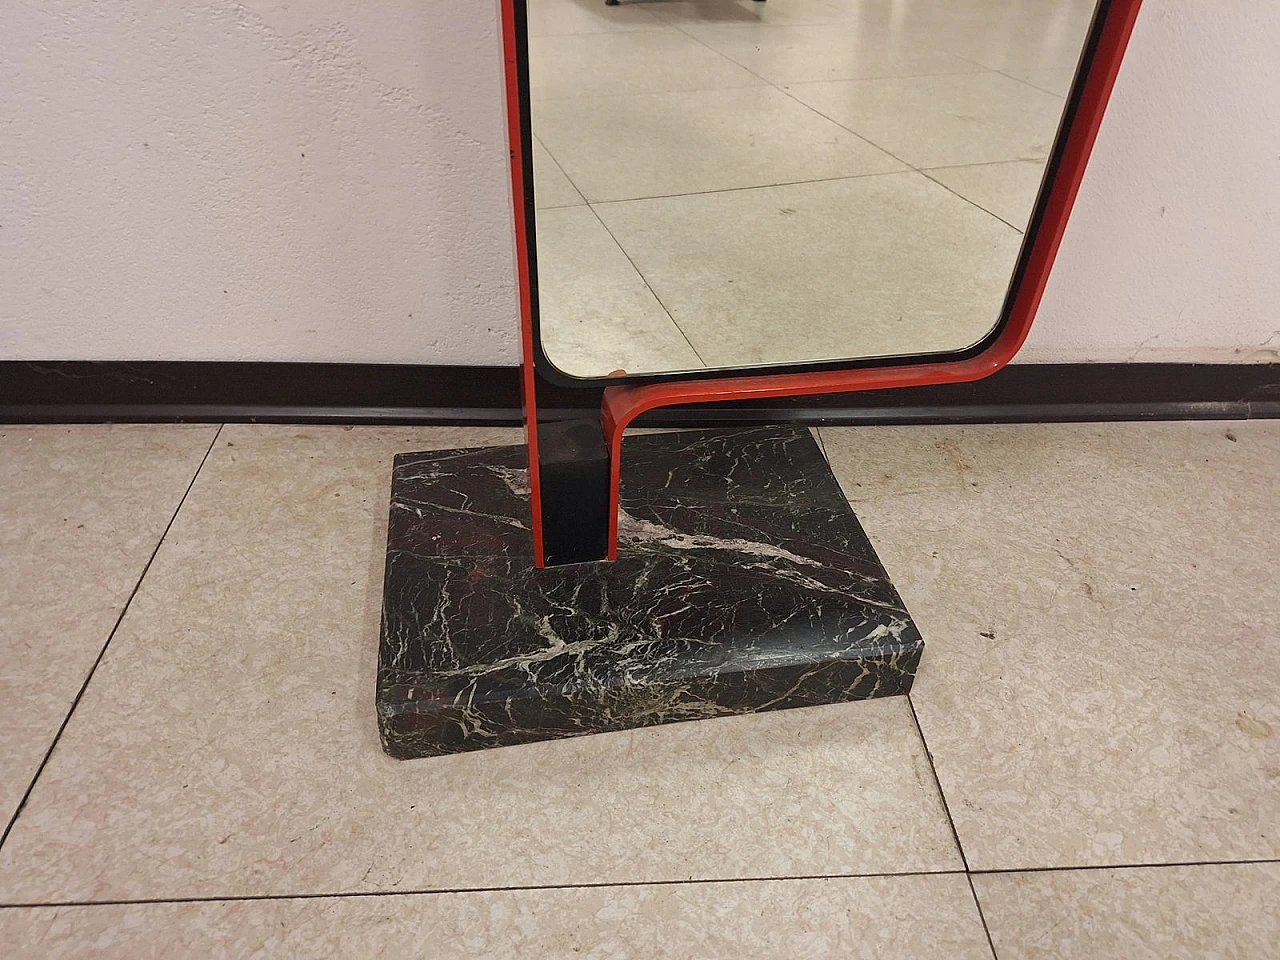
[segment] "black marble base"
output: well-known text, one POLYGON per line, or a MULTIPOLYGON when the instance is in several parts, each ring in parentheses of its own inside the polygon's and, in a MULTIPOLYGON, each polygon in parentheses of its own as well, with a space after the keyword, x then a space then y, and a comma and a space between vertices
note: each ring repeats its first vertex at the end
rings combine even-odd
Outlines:
POLYGON ((807 429, 791 426, 642 435, 624 440, 618 562, 533 568, 524 447, 507 447, 404 454, 395 459, 377 689, 377 711, 383 746, 395 758, 414 758, 670 722, 904 694, 910 689, 923 647, 920 636, 807 429))

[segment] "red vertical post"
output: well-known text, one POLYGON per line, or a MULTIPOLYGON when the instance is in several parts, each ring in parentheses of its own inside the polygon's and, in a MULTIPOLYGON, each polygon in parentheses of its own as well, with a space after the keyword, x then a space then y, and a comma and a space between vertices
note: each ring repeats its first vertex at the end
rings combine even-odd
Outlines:
POLYGON ((500 0, 500 24, 504 48, 506 108, 512 191, 512 201, 522 353, 521 370, 522 399, 526 430, 531 507, 531 526, 535 567, 545 567, 545 553, 543 541, 536 388, 533 341, 532 290, 529 262, 527 219, 528 213, 527 196, 533 185, 526 182, 526 150, 530 148, 524 143, 515 0, 500 0))

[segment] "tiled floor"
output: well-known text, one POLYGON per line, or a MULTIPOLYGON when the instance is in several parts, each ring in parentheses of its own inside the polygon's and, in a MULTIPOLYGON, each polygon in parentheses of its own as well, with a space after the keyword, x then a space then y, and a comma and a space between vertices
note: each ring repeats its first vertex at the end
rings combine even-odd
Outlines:
POLYGON ((634 0, 609 8, 602 0, 529 0, 531 79, 539 269, 551 278, 539 292, 547 355, 566 372, 583 376, 936 351, 968 347, 996 322, 1084 38, 1095 0, 634 0))
POLYGON ((516 430, 259 426, 0 427, 0 707, 4 822, 23 804, 0 848, 0 955, 22 957, 268 956, 901 957, 1271 957, 1280 938, 1280 738, 1280 602, 1273 573, 1280 558, 1280 424, 1187 423, 821 429, 827 455, 928 642, 912 697, 708 721, 399 764, 380 753, 372 708, 390 458, 401 451, 516 441, 516 430))

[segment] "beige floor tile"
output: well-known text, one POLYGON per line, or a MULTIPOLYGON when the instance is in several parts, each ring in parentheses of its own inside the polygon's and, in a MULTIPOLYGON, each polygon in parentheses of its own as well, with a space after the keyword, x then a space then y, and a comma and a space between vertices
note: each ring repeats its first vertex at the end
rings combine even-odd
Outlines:
POLYGON ((710 24, 774 24, 778 25, 820 23, 851 19, 854 14, 824 0, 786 0, 782 3, 747 0, 657 0, 649 7, 657 16, 679 27, 710 24))
POLYGON ((534 105, 534 129, 589 202, 665 196, 904 170, 904 164, 771 86, 740 89, 552 102, 534 105))
POLYGON ((542 144, 535 139, 533 150, 535 199, 537 209, 546 209, 582 205, 586 202, 542 144))
POLYGON ((179 956, 221 957, 432 958, 596 958, 600 960, 653 960, 694 957, 729 960, 782 957, 841 960, 910 957, 915 960, 988 960, 991 954, 965 877, 950 875, 506 891, 375 897, 19 909, 0 912, 0 939, 18 949, 16 956, 56 960, 83 957, 141 960, 179 956))
POLYGON ((1068 94, 1075 76, 1076 71, 1074 67, 1062 69, 1008 68, 1001 72, 1020 80, 1045 91, 1065 98, 1068 94))
POLYGON ((536 117, 539 105, 535 101, 629 95, 634 93, 730 88, 763 84, 763 80, 680 31, 661 29, 626 33, 533 37, 529 41, 530 91, 536 117))
POLYGON ((650 10, 648 4, 639 3, 608 7, 603 0, 528 0, 528 33, 529 37, 589 34, 659 29, 664 25, 650 10))
POLYGON ((1002 874, 978 876, 973 879, 1000 960, 1228 960, 1262 960, 1276 956, 1280 946, 1280 863, 1002 874))
POLYGON ((0 596, 0 831, 12 816, 216 433, 216 426, 0 426, 0 596))
POLYGON ((966 346, 981 338, 996 320, 1020 242, 1016 231, 919 174, 907 173, 684 197, 599 205, 599 213, 709 367, 892 354, 966 346), (914 225, 909 234, 895 228, 901 221, 914 225))
POLYGON ((548 358, 565 373, 585 377, 602 377, 622 368, 634 373, 701 368, 702 362, 634 267, 589 207, 539 212, 537 226, 541 341, 548 358))
POLYGON ((925 174, 1021 231, 1025 230, 1036 201, 1045 170, 1045 161, 1033 160, 967 166, 926 169, 925 174))
POLYGON ((785 26, 764 25, 755 27, 715 24, 684 28, 704 43, 772 83, 934 75, 985 71, 984 67, 950 54, 904 40, 888 32, 853 22, 785 26))
POLYGON ((1280 511, 1280 424, 1199 422, 1004 426, 821 431, 832 464, 927 642, 912 698, 969 862, 977 870, 1280 858, 1280 593, 1275 589, 1280 511))
POLYGON ((1063 99, 1001 74, 995 72, 947 76, 827 82, 788 85, 789 94, 917 168, 1046 158, 1054 139, 1063 108, 1063 99))
POLYGON ((226 427, 0 857, 0 902, 434 889, 955 869, 959 858, 904 697, 685 724, 410 762, 391 761, 379 747, 374 714, 374 687, 391 459, 394 452, 518 439, 519 431, 304 428, 241 425, 226 427))

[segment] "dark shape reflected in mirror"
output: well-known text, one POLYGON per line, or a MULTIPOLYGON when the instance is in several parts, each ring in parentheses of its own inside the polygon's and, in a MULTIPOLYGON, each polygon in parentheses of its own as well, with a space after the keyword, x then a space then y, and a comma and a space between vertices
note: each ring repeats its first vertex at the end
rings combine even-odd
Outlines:
POLYGON ((601 0, 526 0, 528 101, 534 175, 536 274, 535 328, 541 372, 555 379, 604 377, 620 369, 631 375, 701 374, 757 368, 818 369, 892 357, 953 356, 976 349, 997 332, 1083 51, 1087 51, 1095 0, 635 0, 612 6, 601 0))

